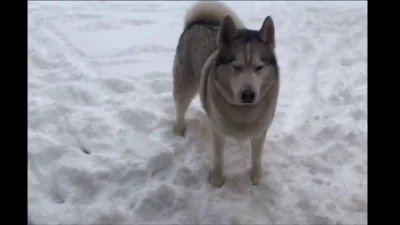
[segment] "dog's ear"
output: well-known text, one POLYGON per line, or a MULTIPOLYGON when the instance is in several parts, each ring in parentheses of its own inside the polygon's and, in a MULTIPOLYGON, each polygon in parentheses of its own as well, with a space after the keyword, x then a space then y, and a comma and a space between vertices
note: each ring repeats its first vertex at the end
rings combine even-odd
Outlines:
POLYGON ((271 17, 269 16, 268 15, 265 19, 259 32, 260 34, 260 38, 263 42, 265 44, 269 46, 273 49, 275 48, 275 32, 274 23, 271 17))
POLYGON ((227 16, 225 16, 221 23, 220 30, 219 28, 218 35, 218 45, 222 45, 230 43, 235 37, 236 35, 236 27, 233 20, 232 19, 228 14, 227 16))

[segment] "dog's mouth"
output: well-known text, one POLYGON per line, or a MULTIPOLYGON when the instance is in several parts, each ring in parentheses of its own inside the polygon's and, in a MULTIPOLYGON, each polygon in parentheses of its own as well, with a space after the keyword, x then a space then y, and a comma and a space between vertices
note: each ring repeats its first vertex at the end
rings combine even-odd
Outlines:
POLYGON ((252 91, 242 91, 241 94, 237 95, 230 89, 230 87, 222 85, 217 82, 215 82, 218 91, 221 97, 227 102, 232 105, 240 107, 242 106, 247 107, 255 105, 258 103, 258 98, 256 98, 256 94, 252 91))
POLYGON ((239 101, 235 101, 235 103, 230 103, 236 106, 249 107, 253 106, 258 104, 258 101, 247 102, 239 101))
POLYGON ((237 98, 238 99, 235 103, 234 105, 241 106, 251 106, 255 105, 263 98, 265 98, 262 96, 266 96, 269 91, 276 85, 276 82, 272 82, 262 93, 261 92, 257 98, 257 96, 254 91, 250 90, 241 91, 237 98))
POLYGON ((241 102, 234 105, 243 106, 251 106, 257 104, 257 102, 241 102))

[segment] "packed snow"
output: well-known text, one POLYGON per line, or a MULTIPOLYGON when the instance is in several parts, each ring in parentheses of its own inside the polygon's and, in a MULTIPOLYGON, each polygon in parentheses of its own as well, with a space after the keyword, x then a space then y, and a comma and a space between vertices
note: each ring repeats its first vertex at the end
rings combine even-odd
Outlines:
POLYGON ((183 26, 183 18, 186 11, 194 2, 85 1, 73 2, 30 1, 28 5, 28 207, 29 219, 32 224, 367 224, 367 2, 314 2, 273 1, 269 2, 227 2, 243 20, 248 28, 259 29, 265 17, 271 15, 275 23, 278 61, 281 69, 281 86, 276 116, 266 140, 263 161, 265 175, 258 186, 252 186, 249 175, 250 161, 250 146, 248 141, 242 143, 228 138, 225 153, 226 183, 220 189, 212 187, 207 180, 213 156, 206 115, 197 96, 187 112, 188 124, 186 137, 178 137, 171 131, 175 115, 172 94, 172 65, 176 45, 183 26))

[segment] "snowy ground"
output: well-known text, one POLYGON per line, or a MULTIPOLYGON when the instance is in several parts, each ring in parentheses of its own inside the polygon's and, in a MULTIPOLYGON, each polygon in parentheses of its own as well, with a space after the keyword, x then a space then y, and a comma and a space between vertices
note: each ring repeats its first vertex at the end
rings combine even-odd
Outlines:
POLYGON ((175 136, 172 131, 173 110, 171 69, 176 44, 182 28, 184 11, 194 2, 140 2, 136 1, 112 2, 55 2, 29 2, 28 29, 28 142, 28 208, 30 220, 36 224, 126 224, 130 223, 197 224, 367 224, 367 2, 230 2, 249 28, 258 29, 266 16, 271 15, 275 21, 278 57, 281 68, 281 89, 276 118, 265 142, 264 167, 268 172, 259 186, 252 186, 248 174, 250 163, 249 143, 228 142, 225 161, 227 181, 221 189, 211 188, 207 181, 212 155, 206 119, 197 97, 188 111, 189 124, 187 136, 183 138, 175 136))

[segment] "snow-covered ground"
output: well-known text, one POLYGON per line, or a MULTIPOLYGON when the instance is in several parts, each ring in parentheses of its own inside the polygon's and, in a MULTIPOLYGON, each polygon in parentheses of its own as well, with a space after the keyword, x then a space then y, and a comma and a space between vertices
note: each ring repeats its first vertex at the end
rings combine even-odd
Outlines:
POLYGON ((172 131, 172 122, 175 115, 172 96, 172 62, 176 45, 182 28, 184 11, 194 2, 85 1, 77 2, 29 2, 28 23, 28 204, 29 219, 35 224, 290 224, 367 224, 367 2, 281 2, 229 2, 249 28, 258 29, 266 16, 271 15, 275 22, 278 60, 281 68, 281 88, 276 118, 268 134, 263 161, 266 175, 259 186, 252 186, 249 179, 250 147, 248 142, 240 143, 230 139, 227 144, 225 165, 227 181, 221 189, 212 188, 206 180, 212 160, 211 142, 208 135, 206 117, 197 97, 190 107, 188 113, 189 126, 185 138, 175 136, 172 131))

